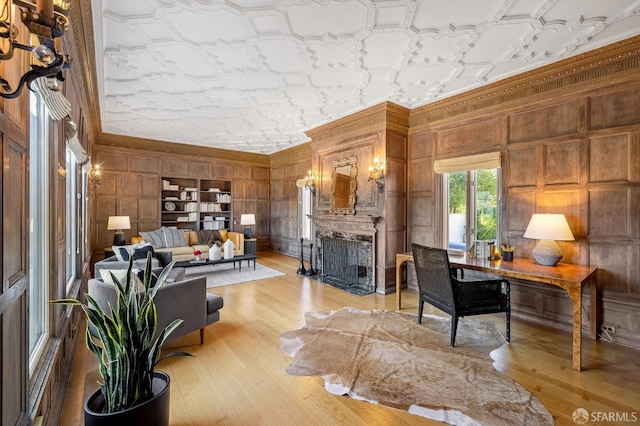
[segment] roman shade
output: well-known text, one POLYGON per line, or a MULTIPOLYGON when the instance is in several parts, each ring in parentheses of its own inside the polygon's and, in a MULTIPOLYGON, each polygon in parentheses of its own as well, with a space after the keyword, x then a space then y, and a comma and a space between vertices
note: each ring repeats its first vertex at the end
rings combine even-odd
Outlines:
POLYGON ((472 170, 501 168, 501 154, 498 150, 497 152, 486 153, 459 157, 436 160, 434 163, 434 172, 439 174, 472 170))

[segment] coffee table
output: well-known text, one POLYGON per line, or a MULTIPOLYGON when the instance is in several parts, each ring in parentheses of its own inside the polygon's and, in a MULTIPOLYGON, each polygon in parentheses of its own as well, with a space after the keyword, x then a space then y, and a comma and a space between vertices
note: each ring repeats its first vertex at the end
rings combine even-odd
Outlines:
POLYGON ((247 266, 250 266, 250 262, 253 261, 254 271, 257 257, 255 254, 244 254, 225 259, 226 258, 222 258, 217 260, 211 260, 207 259, 202 261, 186 261, 176 262, 175 267, 182 267, 184 268, 196 266, 212 265, 224 263, 233 263, 234 270, 237 261, 239 265, 239 271, 241 272, 242 265, 242 261, 245 260, 247 261, 247 266))

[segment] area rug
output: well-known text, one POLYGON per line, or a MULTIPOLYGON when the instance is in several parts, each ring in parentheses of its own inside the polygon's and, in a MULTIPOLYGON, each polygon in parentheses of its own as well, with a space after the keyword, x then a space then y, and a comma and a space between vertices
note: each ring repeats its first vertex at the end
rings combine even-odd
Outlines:
POLYGON ((242 270, 239 269, 237 264, 234 270, 233 263, 226 263, 210 265, 197 266, 186 268, 185 273, 187 277, 202 276, 206 276, 207 283, 205 287, 211 288, 247 282, 285 275, 285 273, 272 269, 258 263, 256 263, 254 271, 253 263, 249 266, 243 261, 242 270))
POLYGON ((335 311, 305 313, 306 324, 302 329, 280 333, 281 350, 294 359, 285 371, 293 376, 322 376, 325 381, 325 388, 328 392, 403 410, 423 417, 458 425, 553 425, 553 418, 539 400, 528 391, 492 367, 491 351, 505 343, 504 337, 490 319, 462 318, 459 322, 455 349, 449 346, 450 318, 424 315, 422 325, 417 324, 417 315, 378 310, 364 311, 349 307, 335 311))

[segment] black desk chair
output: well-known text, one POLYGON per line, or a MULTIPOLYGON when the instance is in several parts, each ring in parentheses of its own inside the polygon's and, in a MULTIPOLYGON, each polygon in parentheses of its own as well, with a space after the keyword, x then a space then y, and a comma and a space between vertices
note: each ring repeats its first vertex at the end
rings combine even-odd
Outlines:
POLYGON ((510 290, 509 281, 504 279, 473 281, 461 281, 451 274, 454 272, 450 266, 447 251, 443 249, 427 247, 412 243, 412 248, 420 295, 418 318, 418 323, 422 322, 423 309, 424 301, 451 315, 451 336, 450 345, 454 348, 458 319, 460 317, 483 314, 506 312, 506 339, 510 342, 510 290))

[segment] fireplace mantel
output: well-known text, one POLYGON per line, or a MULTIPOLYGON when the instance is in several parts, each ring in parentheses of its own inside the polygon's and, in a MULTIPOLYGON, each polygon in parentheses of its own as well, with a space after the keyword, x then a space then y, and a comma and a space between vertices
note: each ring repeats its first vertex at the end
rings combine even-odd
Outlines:
POLYGON ((375 215, 355 215, 351 216, 345 215, 312 214, 307 216, 314 221, 317 230, 321 229, 332 230, 351 233, 362 233, 370 235, 376 233, 376 229, 375 225, 381 218, 381 216, 375 215))

